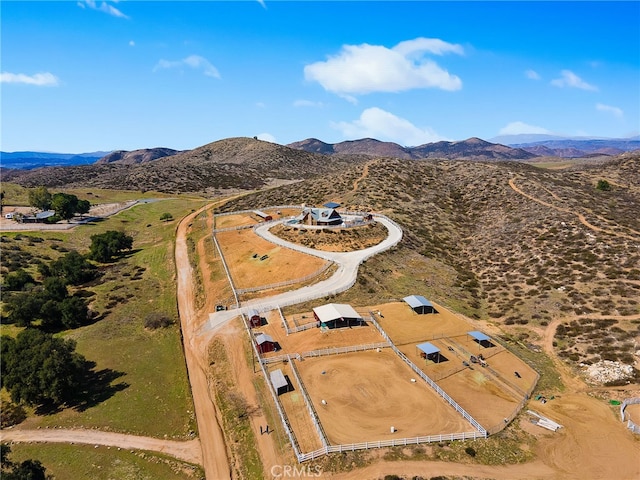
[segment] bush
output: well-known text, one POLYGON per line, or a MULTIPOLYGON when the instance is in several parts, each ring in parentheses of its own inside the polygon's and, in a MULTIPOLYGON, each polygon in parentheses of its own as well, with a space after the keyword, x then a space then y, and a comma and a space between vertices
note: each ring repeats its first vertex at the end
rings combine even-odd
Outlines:
POLYGON ((146 315, 148 316, 145 318, 144 327, 153 330, 160 328, 165 328, 173 324, 174 322, 172 319, 165 315, 157 312, 146 315))
POLYGON ((20 423, 26 419, 26 413, 23 407, 17 404, 10 402, 3 402, 3 403, 0 409, 0 428, 5 428, 16 425, 20 423))
POLYGON ((466 452, 469 456, 474 457, 476 456, 476 452, 475 449, 469 446, 465 448, 465 454, 466 452))

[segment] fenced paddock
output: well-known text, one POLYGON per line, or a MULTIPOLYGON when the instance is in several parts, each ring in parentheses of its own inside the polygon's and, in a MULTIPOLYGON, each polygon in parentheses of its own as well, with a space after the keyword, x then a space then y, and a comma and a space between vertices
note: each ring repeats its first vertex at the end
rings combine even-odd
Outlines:
POLYGON ((469 432, 472 428, 468 421, 453 409, 424 382, 416 378, 412 371, 388 348, 372 350, 312 358, 296 363, 302 383, 308 392, 308 398, 314 406, 330 445, 360 443, 372 439, 387 440, 419 437, 425 434, 445 434, 469 432), (395 433, 390 431, 391 426, 395 427, 395 433))

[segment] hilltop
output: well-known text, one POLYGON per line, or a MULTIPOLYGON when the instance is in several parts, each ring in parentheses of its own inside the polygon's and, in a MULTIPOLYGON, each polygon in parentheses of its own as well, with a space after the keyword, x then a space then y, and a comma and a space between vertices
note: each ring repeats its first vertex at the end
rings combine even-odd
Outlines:
POLYGON ((332 155, 337 154, 357 154, 381 157, 390 157, 404 159, 421 159, 430 158, 480 160, 523 160, 533 158, 535 154, 517 148, 513 148, 498 144, 488 142, 478 138, 474 137, 463 141, 452 142, 444 141, 425 144, 414 147, 404 147, 392 142, 384 142, 369 138, 351 141, 347 141, 334 144, 329 144, 313 138, 289 144, 291 148, 332 155))

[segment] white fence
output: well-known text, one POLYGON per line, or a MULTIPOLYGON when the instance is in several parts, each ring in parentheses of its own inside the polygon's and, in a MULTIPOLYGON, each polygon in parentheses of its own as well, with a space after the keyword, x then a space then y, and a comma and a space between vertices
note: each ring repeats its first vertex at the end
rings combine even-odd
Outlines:
POLYGON ((334 347, 321 349, 305 352, 300 355, 303 358, 317 357, 324 356, 349 353, 353 352, 373 350, 380 348, 386 348, 390 347, 389 342, 382 342, 380 343, 340 347, 334 347))
POLYGON ((251 287, 243 289, 238 289, 236 293, 241 294, 255 292, 263 290, 273 289, 305 282, 313 279, 319 276, 331 267, 335 262, 329 262, 321 267, 319 270, 303 277, 280 282, 271 284, 254 287, 251 287))
POLYGON ((312 421, 315 427, 319 437, 325 449, 329 444, 326 436, 319 419, 316 411, 311 401, 304 385, 300 379, 294 362, 290 360, 290 365, 296 381, 302 394, 303 398, 308 410, 312 421))
POLYGON ((239 305, 239 301, 237 293, 229 270, 227 265, 221 248, 216 238, 215 234, 212 234, 213 241, 220 256, 223 267, 227 276, 228 281, 230 286, 232 290, 236 305, 239 305))
POLYGON ((418 367, 403 353, 398 349, 375 319, 372 312, 371 316, 373 325, 377 328, 380 333, 388 342, 391 348, 407 365, 431 387, 448 403, 466 419, 470 422, 473 427, 477 429, 480 434, 485 437, 487 436, 487 431, 467 412, 440 387, 418 367))
POLYGON ((428 443, 482 438, 486 437, 477 431, 468 432, 445 434, 407 438, 356 443, 351 444, 329 445, 315 451, 299 455, 297 461, 302 462, 314 459, 326 454, 367 449, 413 445, 428 443))
MULTIPOLYGON (((628 398, 630 399, 625 399, 622 403, 620 409, 621 419, 624 423, 626 417, 625 410, 628 405, 640 404, 640 398, 628 398)), ((627 428, 635 434, 640 434, 640 427, 629 418, 627 418, 627 428)))

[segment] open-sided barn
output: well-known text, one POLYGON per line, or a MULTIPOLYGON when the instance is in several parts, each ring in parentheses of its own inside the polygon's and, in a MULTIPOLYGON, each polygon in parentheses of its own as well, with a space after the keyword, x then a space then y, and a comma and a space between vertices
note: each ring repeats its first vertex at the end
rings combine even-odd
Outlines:
POLYGON ((335 328, 348 327, 358 325, 362 325, 364 321, 363 317, 356 312, 349 304, 335 304, 333 303, 313 308, 314 316, 317 321, 319 327, 335 328))
POLYGON ((417 313, 420 314, 437 313, 431 302, 424 297, 419 295, 411 295, 403 298, 403 300, 417 313))

